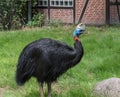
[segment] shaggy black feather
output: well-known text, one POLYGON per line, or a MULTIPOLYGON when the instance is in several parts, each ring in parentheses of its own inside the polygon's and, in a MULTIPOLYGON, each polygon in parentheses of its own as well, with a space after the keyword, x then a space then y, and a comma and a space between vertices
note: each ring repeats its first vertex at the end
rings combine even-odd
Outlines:
POLYGON ((45 38, 33 42, 29 44, 24 48, 19 57, 18 62, 16 73, 16 82, 20 85, 22 85, 33 76, 37 78, 38 82, 44 83, 45 81, 46 83, 55 81, 59 76, 65 72, 70 68, 76 65, 81 59, 83 55, 83 48, 81 42, 77 40, 74 44, 74 48, 71 47, 64 43, 62 43, 58 41, 50 39, 45 38))

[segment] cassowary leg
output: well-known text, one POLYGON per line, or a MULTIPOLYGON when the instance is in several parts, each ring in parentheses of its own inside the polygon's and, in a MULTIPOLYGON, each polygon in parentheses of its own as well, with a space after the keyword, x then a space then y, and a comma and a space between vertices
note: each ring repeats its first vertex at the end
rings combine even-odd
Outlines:
POLYGON ((47 82, 48 92, 48 97, 51 97, 51 82, 49 82, 48 84, 47 82))
POLYGON ((40 93, 40 97, 44 97, 43 85, 43 83, 39 83, 40 93))

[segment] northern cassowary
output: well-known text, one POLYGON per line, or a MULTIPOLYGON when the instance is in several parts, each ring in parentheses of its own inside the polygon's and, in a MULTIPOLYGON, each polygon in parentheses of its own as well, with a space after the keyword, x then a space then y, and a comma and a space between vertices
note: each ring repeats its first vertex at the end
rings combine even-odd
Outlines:
POLYGON ((48 97, 51 97, 51 83, 56 80, 57 80, 57 78, 69 69, 77 64, 81 59, 83 55, 84 51, 83 52, 83 47, 78 37, 79 37, 79 35, 83 33, 85 29, 85 25, 83 24, 79 24, 76 28, 73 34, 74 38, 74 48, 71 47, 66 44, 59 41, 46 38, 45 38, 38 40, 35 41, 29 44, 24 48, 19 57, 17 66, 16 75, 16 81, 18 85, 22 85, 32 77, 32 76, 36 78, 39 84, 40 88, 40 93, 41 97, 44 97, 43 88, 43 83, 47 83, 48 89, 48 97))

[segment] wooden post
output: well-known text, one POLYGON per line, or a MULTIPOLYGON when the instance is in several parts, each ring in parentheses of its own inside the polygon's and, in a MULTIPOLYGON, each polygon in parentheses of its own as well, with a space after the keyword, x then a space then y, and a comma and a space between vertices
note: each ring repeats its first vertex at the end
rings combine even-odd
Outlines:
POLYGON ((48 20, 50 23, 50 0, 48 0, 48 20))
POLYGON ((75 7, 76 3, 76 0, 72 0, 74 1, 73 4, 73 24, 75 24, 76 16, 76 5, 75 7))
POLYGON ((28 22, 31 21, 31 16, 32 18, 31 14, 32 16, 32 4, 31 0, 28 0, 28 22))
POLYGON ((106 0, 106 24, 109 25, 110 23, 110 0, 106 0))
POLYGON ((118 0, 116 0, 117 8, 118 16, 119 22, 120 24, 120 13, 119 8, 119 4, 118 0))
POLYGON ((78 21, 78 23, 81 22, 82 19, 86 9, 88 4, 89 0, 86 0, 85 4, 83 8, 82 12, 78 21))

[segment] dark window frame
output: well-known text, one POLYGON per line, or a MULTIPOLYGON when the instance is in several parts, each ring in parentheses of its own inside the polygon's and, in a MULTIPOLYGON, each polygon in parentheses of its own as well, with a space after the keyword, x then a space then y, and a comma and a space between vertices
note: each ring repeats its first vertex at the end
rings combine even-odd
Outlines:
POLYGON ((43 8, 48 7, 48 1, 50 2, 50 7, 55 8, 55 7, 58 8, 73 8, 74 6, 74 0, 49 0, 51 1, 48 0, 38 0, 38 7, 45 7, 43 8), (46 2, 46 3, 45 4, 45 2, 46 2))

